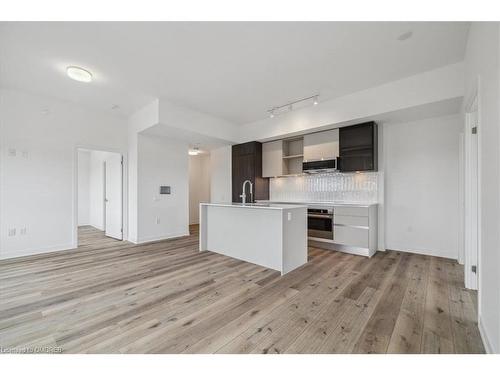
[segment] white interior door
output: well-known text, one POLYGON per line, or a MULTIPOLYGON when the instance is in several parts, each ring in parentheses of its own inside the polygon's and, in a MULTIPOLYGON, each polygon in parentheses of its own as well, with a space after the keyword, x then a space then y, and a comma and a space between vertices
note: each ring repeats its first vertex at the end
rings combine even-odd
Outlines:
POLYGON ((112 154, 106 159, 105 170, 105 235, 114 238, 121 240, 123 239, 122 226, 122 156, 119 154, 112 154))

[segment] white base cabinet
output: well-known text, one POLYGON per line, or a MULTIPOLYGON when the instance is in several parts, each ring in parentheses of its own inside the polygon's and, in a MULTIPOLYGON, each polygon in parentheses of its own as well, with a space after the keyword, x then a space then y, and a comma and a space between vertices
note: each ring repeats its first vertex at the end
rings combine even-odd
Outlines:
POLYGON ((370 205, 334 205, 333 226, 333 240, 313 239, 309 239, 310 244, 317 247, 371 257, 377 250, 377 204, 370 205))
POLYGON ((335 206, 333 223, 334 227, 334 238, 333 243, 344 246, 339 250, 348 251, 351 246, 355 254, 371 256, 377 251, 377 205, 370 205, 368 206, 335 206))
POLYGON ((342 245, 369 248, 369 229, 349 226, 339 225, 335 225, 334 232, 334 242, 342 245))

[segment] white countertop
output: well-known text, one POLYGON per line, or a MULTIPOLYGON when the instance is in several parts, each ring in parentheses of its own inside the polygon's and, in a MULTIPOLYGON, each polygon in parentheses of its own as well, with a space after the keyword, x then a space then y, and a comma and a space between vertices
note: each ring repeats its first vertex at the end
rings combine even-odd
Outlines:
POLYGON ((262 201, 264 202, 252 203, 247 203, 243 205, 242 203, 233 203, 229 202, 215 203, 200 203, 200 205, 210 206, 231 207, 241 208, 264 209, 276 209, 280 210, 302 208, 307 208, 307 204, 297 204, 291 203, 291 204, 280 202, 274 202, 262 201))
POLYGON ((293 201, 288 202, 280 201, 273 201, 261 200, 263 201, 258 200, 257 203, 262 203, 290 205, 302 205, 311 206, 315 205, 322 206, 342 206, 365 207, 369 207, 377 205, 378 203, 355 202, 347 201, 327 201, 323 202, 311 201, 293 201))

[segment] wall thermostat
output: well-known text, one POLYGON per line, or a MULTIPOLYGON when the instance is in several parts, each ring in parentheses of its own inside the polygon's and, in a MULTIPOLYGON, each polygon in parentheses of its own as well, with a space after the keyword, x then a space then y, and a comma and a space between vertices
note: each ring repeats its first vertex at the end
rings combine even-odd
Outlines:
POLYGON ((160 194, 171 194, 171 187, 169 186, 160 186, 160 194))

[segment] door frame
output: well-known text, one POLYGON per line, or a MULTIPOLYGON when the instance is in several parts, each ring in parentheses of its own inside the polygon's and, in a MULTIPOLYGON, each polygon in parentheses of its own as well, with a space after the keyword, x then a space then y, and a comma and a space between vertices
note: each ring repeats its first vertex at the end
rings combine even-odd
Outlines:
POLYGON ((103 185, 103 195, 102 199, 103 211, 103 216, 102 220, 103 224, 103 231, 106 232, 106 221, 107 223, 106 206, 107 208, 106 201, 107 185, 106 183, 107 171, 106 169, 107 165, 106 161, 103 161, 103 173, 102 177, 103 185))
POLYGON ((480 255, 481 243, 481 194, 480 190, 481 172, 481 134, 478 91, 472 97, 465 111, 464 142, 464 236, 464 279, 465 287, 469 289, 478 290, 478 301, 480 294, 480 283, 479 272, 481 272, 481 259, 480 255), (472 135, 472 130, 474 126, 477 128, 477 133, 472 135), (472 272, 472 265, 476 265, 476 273, 472 272), (469 213, 476 213, 476 217, 469 213), (476 233, 473 232, 475 227, 476 233))
POLYGON ((122 225, 123 229, 122 238, 124 241, 128 239, 128 163, 127 154, 120 149, 104 147, 86 144, 78 144, 74 146, 73 153, 73 181, 72 192, 73 204, 72 211, 73 209, 72 235, 72 247, 76 249, 78 246, 78 150, 83 149, 94 151, 100 151, 116 153, 121 155, 123 163, 122 164, 122 225))

